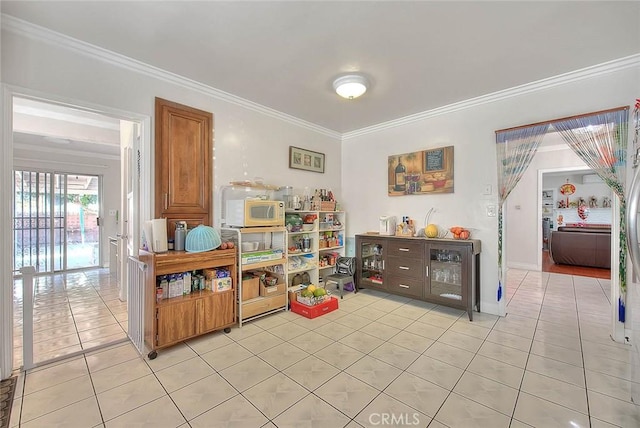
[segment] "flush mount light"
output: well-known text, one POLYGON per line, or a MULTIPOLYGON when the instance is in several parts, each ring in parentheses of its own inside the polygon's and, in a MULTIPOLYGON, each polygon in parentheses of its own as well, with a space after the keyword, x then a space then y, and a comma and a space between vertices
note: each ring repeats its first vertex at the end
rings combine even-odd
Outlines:
POLYGON ((338 78, 334 81, 333 86, 338 95, 347 99, 353 99, 362 95, 366 92, 368 83, 364 76, 356 74, 351 74, 349 75, 345 75, 338 78))

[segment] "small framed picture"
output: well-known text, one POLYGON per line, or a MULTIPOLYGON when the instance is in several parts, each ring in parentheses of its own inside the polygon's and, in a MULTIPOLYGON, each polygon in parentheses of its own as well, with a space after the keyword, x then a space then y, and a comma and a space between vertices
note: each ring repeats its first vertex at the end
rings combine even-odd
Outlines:
POLYGON ((300 169, 313 172, 324 173, 325 165, 325 154, 300 148, 291 146, 289 148, 289 167, 295 169, 300 169))

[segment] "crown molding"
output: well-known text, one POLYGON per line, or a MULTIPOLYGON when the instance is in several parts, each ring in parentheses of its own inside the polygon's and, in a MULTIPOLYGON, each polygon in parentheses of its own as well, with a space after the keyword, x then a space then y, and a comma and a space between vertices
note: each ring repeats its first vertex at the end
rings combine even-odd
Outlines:
POLYGON ((346 133, 342 135, 343 141, 357 137, 404 125, 430 118, 514 97, 529 93, 548 89, 554 87, 622 70, 640 65, 640 53, 614 60, 547 78, 488 94, 418 113, 346 133))
POLYGON ((1 22, 2 29, 25 37, 75 52, 124 69, 138 73, 215 98, 282 121, 340 140, 343 134, 245 99, 179 75, 74 38, 2 13, 1 22))

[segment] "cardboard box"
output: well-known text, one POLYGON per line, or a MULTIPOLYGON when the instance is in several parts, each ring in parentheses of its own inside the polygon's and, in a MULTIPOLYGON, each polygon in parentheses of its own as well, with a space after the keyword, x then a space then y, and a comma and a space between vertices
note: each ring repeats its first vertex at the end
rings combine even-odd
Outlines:
POLYGON ((255 276, 249 277, 244 277, 242 281, 242 295, 241 297, 242 301, 253 299, 259 296, 259 277, 255 276))
POLYGON ((183 281, 174 280, 173 281, 169 281, 169 283, 168 298, 172 298, 182 296, 183 286, 183 281))
POLYGON ((209 279, 222 278, 230 276, 230 273, 228 269, 212 268, 207 268, 202 271, 206 279, 209 279))
POLYGON ((307 318, 312 319, 338 309, 338 299, 332 296, 331 298, 322 303, 318 305, 312 306, 307 306, 302 304, 295 301, 291 301, 291 311, 299 314, 307 318))
POLYGON ((334 201, 322 201, 321 204, 321 211, 335 211, 336 206, 336 202, 334 201))
POLYGON ((217 278, 212 280, 212 291, 217 292, 231 290, 233 285, 232 278, 230 277, 226 277, 224 278, 217 278))
POLYGON ((286 285, 284 283, 280 282, 273 286, 266 286, 262 283, 260 283, 260 296, 267 297, 273 296, 275 295, 284 294, 286 289, 286 285))

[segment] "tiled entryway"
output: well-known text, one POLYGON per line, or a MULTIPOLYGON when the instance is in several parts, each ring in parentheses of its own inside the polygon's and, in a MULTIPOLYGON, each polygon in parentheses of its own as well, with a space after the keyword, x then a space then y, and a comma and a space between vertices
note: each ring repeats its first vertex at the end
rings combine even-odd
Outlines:
POLYGON ((12 426, 117 427, 143 426, 164 427, 358 427, 362 426, 461 427, 640 427, 640 409, 630 402, 631 369, 627 347, 609 340, 609 280, 513 270, 508 275, 509 316, 502 318, 475 313, 473 323, 460 311, 364 290, 341 301, 339 310, 310 321, 287 311, 232 329, 231 334, 215 333, 159 352, 156 360, 143 359, 129 343, 22 374, 11 421, 12 426))
MULTIPOLYGON (((102 268, 34 277, 34 362, 37 363, 126 338, 127 320, 127 303, 119 301, 117 284, 114 275, 110 274, 108 269, 102 268)), ((22 279, 14 280, 14 366, 19 367, 22 362, 22 338, 23 314, 22 279)))

